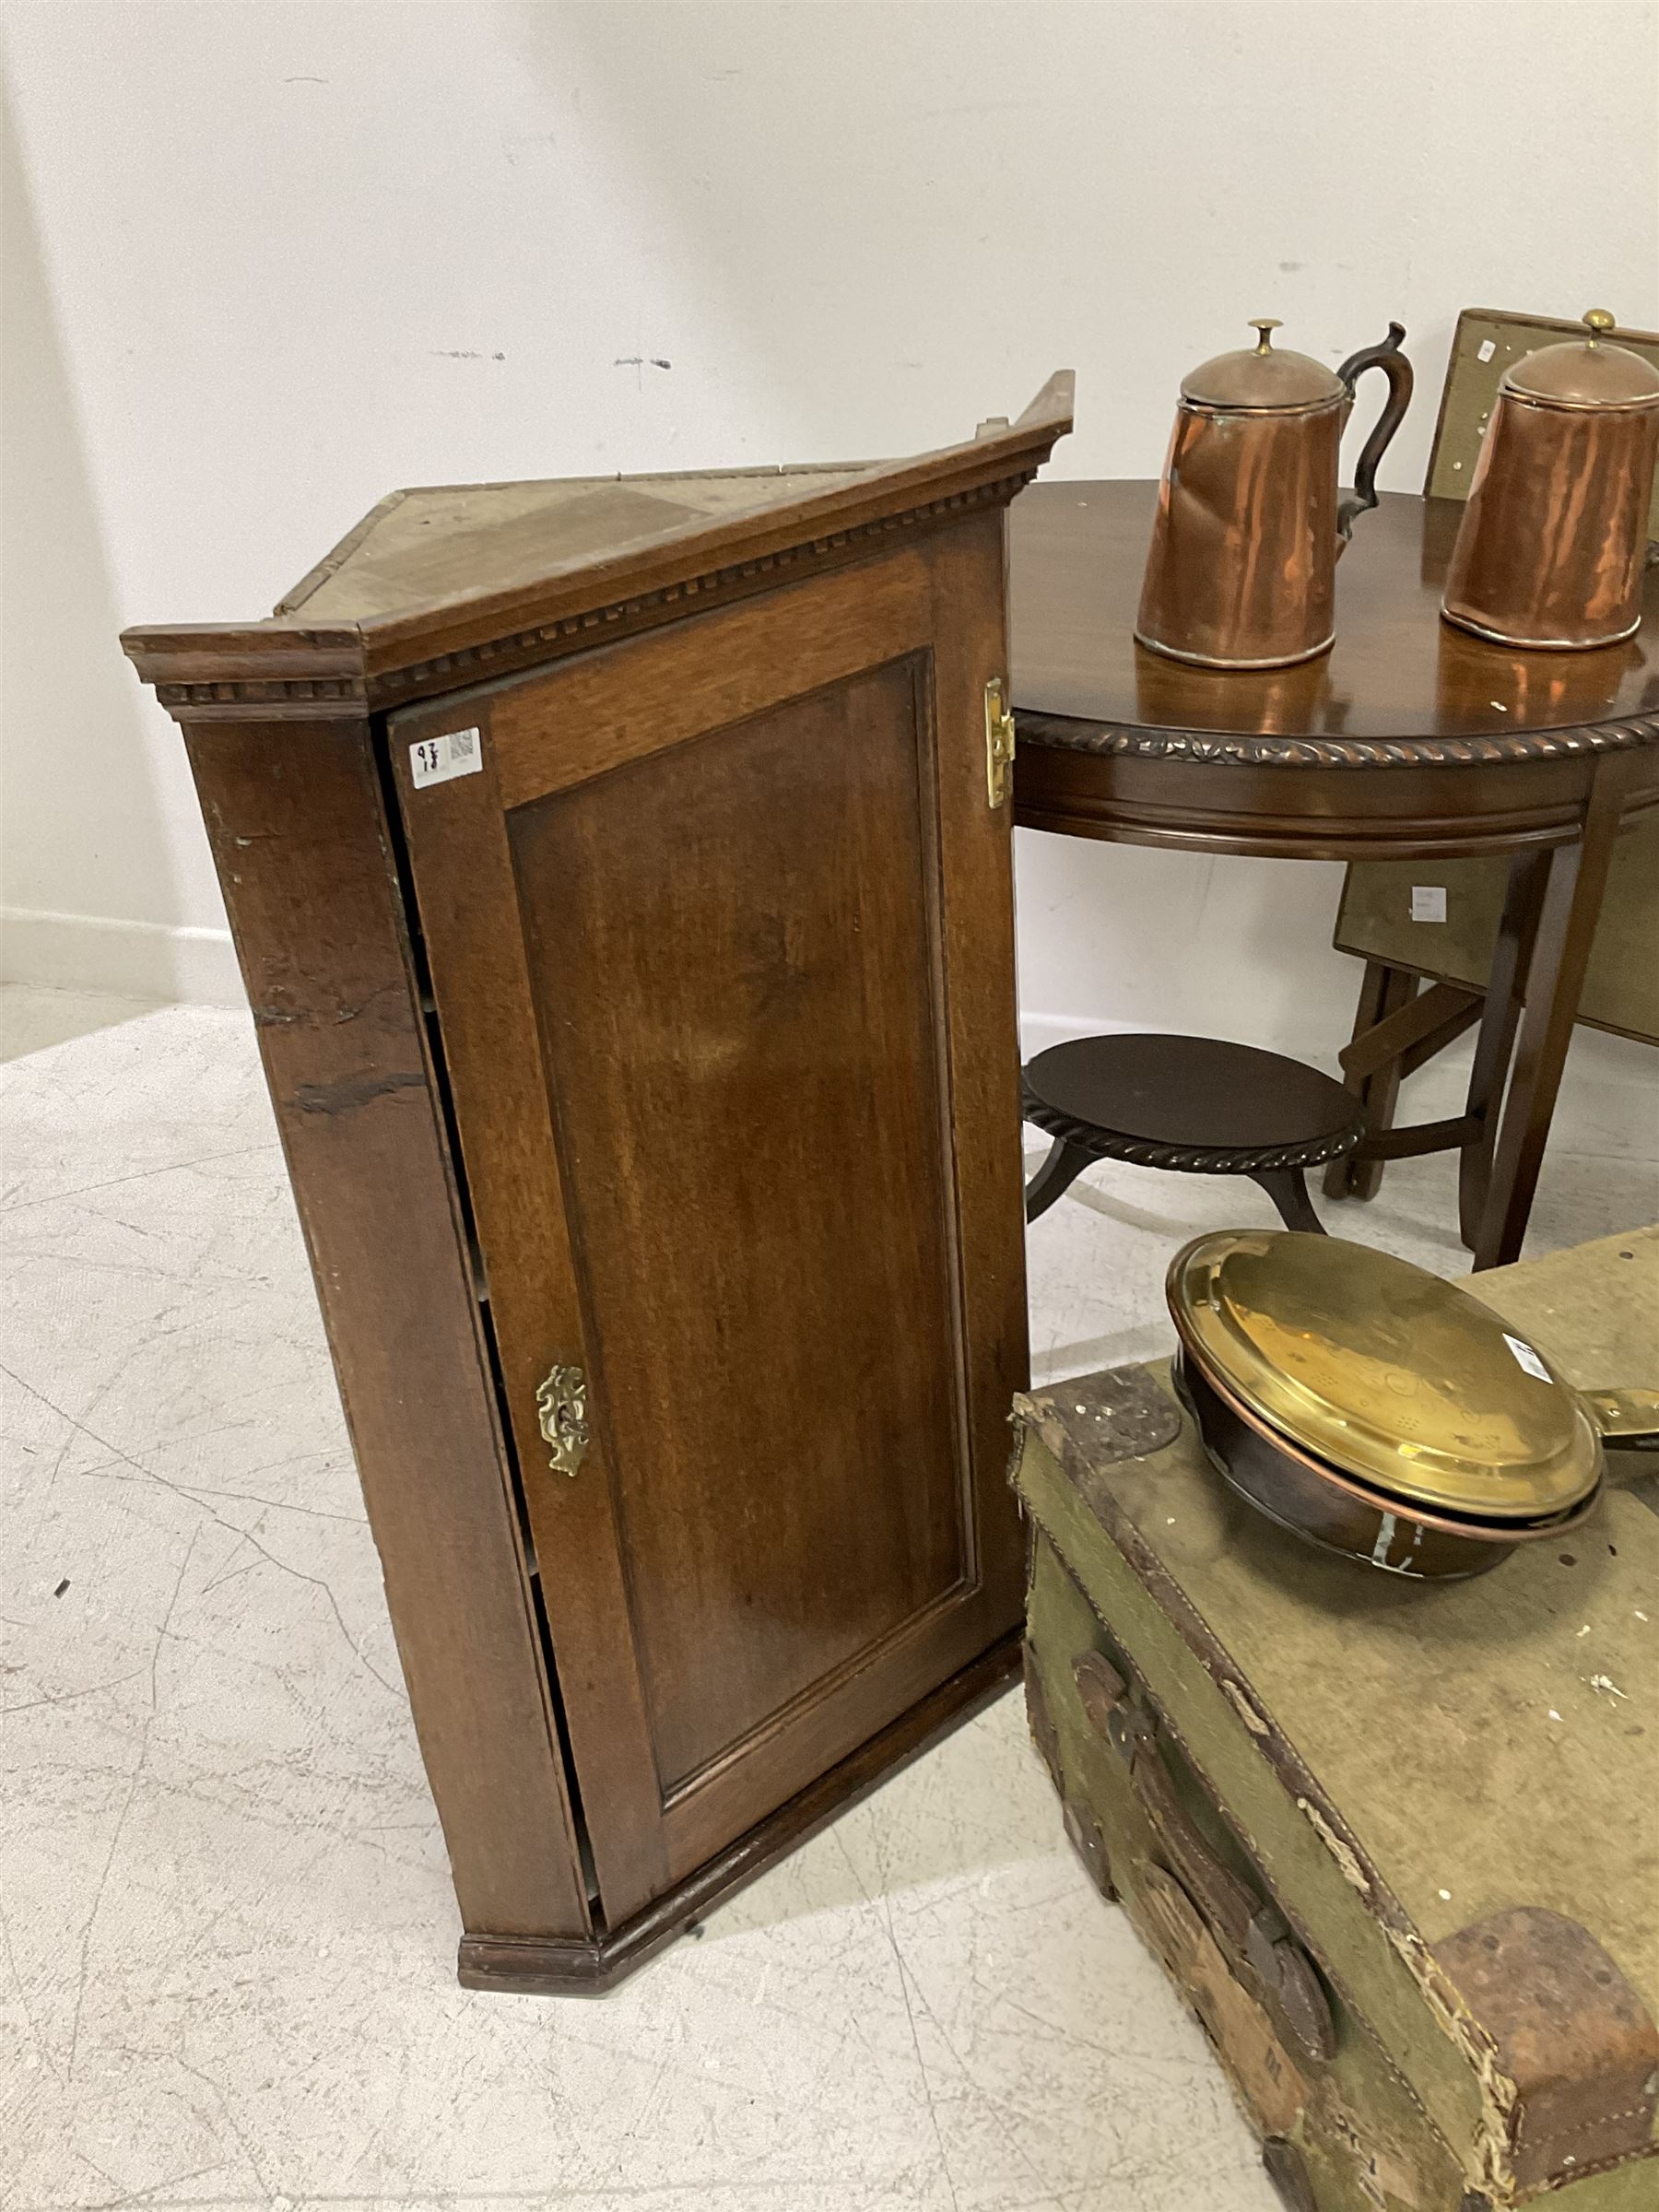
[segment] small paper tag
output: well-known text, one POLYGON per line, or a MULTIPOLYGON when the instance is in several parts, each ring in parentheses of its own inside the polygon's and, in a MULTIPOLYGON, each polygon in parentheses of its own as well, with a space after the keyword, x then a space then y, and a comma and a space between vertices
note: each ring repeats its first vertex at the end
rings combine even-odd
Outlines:
POLYGON ((1410 918, 1414 923, 1422 922, 1444 923, 1447 917, 1447 893, 1444 886, 1412 886, 1410 900, 1410 918))
POLYGON ((1533 1347, 1524 1341, 1505 1332, 1505 1340, 1517 1362, 1525 1371, 1541 1381, 1549 1382, 1553 1379, 1543 1360, 1533 1347))
POLYGON ((1483 341, 1477 349, 1477 360, 1482 363, 1488 362, 1494 357, 1496 349, 1495 341, 1489 338, 1483 341))
POLYGON ((474 727, 422 739, 409 746, 412 781, 416 789, 480 771, 483 766, 479 728, 474 727))

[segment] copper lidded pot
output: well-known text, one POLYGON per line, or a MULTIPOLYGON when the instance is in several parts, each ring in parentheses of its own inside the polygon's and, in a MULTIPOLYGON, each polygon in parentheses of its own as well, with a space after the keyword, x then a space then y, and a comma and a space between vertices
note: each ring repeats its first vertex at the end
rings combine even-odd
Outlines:
POLYGON ((1483 637, 1520 648, 1589 649, 1628 639, 1640 627, 1648 521, 1659 441, 1659 371, 1630 349, 1605 342, 1615 318, 1604 309, 1584 315, 1588 335, 1532 351, 1505 372, 1478 459, 1450 566, 1441 608, 1445 619, 1483 637))
POLYGON ((1182 662, 1226 669, 1270 668, 1313 658, 1335 641, 1335 567, 1358 515, 1376 504, 1375 470, 1406 408, 1412 390, 1412 369, 1399 349, 1406 332, 1393 323, 1386 341, 1354 355, 1335 371, 1307 356, 1272 348, 1273 318, 1260 318, 1258 345, 1207 360, 1185 378, 1162 482, 1135 636, 1140 644, 1182 662), (1359 374, 1372 366, 1382 370, 1390 386, 1387 403, 1359 459, 1353 496, 1338 502, 1339 446, 1359 374))

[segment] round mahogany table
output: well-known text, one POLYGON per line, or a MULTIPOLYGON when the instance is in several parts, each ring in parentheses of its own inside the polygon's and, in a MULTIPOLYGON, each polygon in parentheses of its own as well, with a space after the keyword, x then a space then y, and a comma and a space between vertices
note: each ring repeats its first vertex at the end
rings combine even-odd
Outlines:
POLYGON ((1132 632, 1158 489, 1153 482, 1049 482, 1030 487, 1010 510, 1011 689, 1016 714, 1015 820, 1025 827, 1110 841, 1271 856, 1344 859, 1512 854, 1510 888, 1484 1004, 1450 985, 1362 1007, 1343 1066, 1359 1091, 1417 1064, 1479 1017, 1480 1031, 1465 1114, 1415 1128, 1372 1128, 1358 1157, 1373 1161, 1458 1147, 1461 1227, 1479 1269, 1519 1256, 1616 834, 1627 814, 1659 803, 1659 569, 1649 570, 1644 626, 1629 642, 1587 653, 1511 652, 1446 625, 1437 614, 1444 571, 1463 510, 1459 502, 1388 494, 1360 521, 1337 572, 1337 641, 1322 659, 1275 672, 1217 672, 1183 665, 1135 645, 1132 632))

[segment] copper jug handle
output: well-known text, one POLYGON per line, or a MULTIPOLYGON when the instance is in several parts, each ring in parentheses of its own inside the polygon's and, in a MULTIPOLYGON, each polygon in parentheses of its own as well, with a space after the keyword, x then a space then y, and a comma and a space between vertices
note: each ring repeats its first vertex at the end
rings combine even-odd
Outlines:
POLYGON ((1377 505, 1375 477, 1378 465, 1403 419, 1412 395, 1414 378, 1410 363, 1399 349, 1406 334, 1403 326, 1391 321, 1388 337, 1382 343, 1353 354, 1335 371, 1352 400, 1358 377, 1370 368, 1382 368, 1389 383, 1387 401, 1363 448, 1356 468, 1354 492, 1340 504, 1337 517, 1338 558, 1350 537, 1357 516, 1377 505))

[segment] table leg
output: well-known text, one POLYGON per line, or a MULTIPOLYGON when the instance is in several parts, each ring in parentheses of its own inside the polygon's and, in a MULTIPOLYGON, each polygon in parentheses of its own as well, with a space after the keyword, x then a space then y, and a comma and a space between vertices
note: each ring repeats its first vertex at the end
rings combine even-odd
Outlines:
POLYGON ((1056 1138, 1048 1156, 1025 1189, 1025 1217, 1029 1225, 1059 1199, 1085 1168, 1091 1164, 1092 1155, 1064 1138, 1056 1138))
POLYGON ((1524 965, 1524 999, 1515 1063, 1499 1128, 1475 1242, 1474 1266, 1477 1270, 1508 1264, 1519 1257, 1577 1009, 1620 818, 1624 779, 1622 757, 1610 755, 1600 761, 1590 793, 1581 839, 1549 853, 1531 952, 1524 965))
POLYGON ((1268 1194, 1288 1229, 1323 1235, 1326 1232, 1309 1198, 1301 1169, 1262 1170, 1250 1177, 1268 1194))
POLYGON ((1513 856, 1487 987, 1484 1010, 1470 1077, 1465 1112, 1480 1123, 1479 1134, 1464 1147, 1459 1163, 1460 1237, 1466 1247, 1475 1250, 1490 1178, 1505 1086, 1511 1065, 1521 1010, 1520 980, 1530 959, 1551 857, 1547 852, 1523 852, 1513 856))
MULTIPOLYGON (((1418 977, 1380 960, 1366 961, 1352 1032, 1357 1041, 1416 996, 1418 977)), ((1375 1132, 1391 1127, 1401 1078, 1400 1063, 1396 1060, 1364 1077, 1345 1078, 1346 1086, 1360 1099, 1366 1110, 1369 1131, 1375 1132)), ((1332 1162, 1326 1171, 1323 1187, 1327 1197, 1370 1200, 1380 1187, 1384 1163, 1380 1159, 1359 1159, 1350 1153, 1332 1162)))

